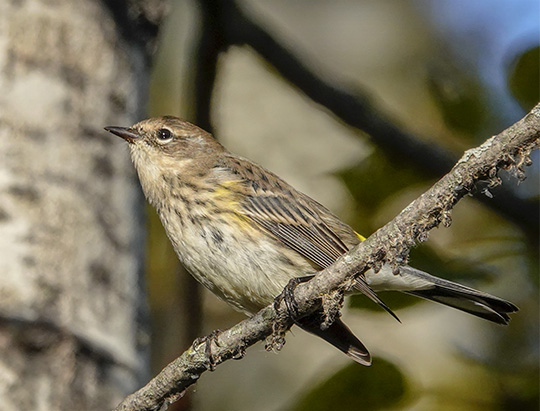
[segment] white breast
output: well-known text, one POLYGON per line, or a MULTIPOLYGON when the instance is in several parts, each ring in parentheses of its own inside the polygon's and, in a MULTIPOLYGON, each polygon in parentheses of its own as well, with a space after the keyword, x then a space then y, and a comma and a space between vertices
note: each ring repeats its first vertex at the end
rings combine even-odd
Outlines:
POLYGON ((282 246, 278 248, 278 241, 269 234, 264 234, 245 224, 234 223, 228 224, 214 220, 211 225, 202 210, 197 211, 192 209, 192 213, 201 217, 192 219, 185 216, 181 217, 171 212, 161 212, 162 221, 169 220, 164 226, 169 227, 168 234, 181 261, 196 279, 215 294, 242 311, 252 313, 271 303, 276 296, 281 292, 291 278, 313 274, 315 271, 306 260, 293 251, 282 246))

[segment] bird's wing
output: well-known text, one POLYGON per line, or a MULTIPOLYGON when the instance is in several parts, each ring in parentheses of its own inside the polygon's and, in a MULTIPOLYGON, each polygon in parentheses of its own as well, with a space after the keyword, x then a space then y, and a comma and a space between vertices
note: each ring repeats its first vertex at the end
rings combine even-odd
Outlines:
MULTIPOLYGON (((332 264, 353 245, 358 244, 361 240, 350 227, 342 222, 326 208, 306 195, 296 190, 274 174, 247 160, 234 157, 228 157, 226 167, 238 177, 243 192, 238 203, 241 213, 271 233, 287 246, 301 255, 309 261, 318 269, 324 269, 332 264), (346 246, 345 241, 351 246, 346 246)), ((369 286, 363 276, 357 278, 355 288, 379 305, 399 321, 397 317, 369 286)))
POLYGON ((338 257, 350 249, 322 217, 324 214, 327 220, 332 218, 353 232, 349 227, 339 221, 333 214, 318 203, 296 190, 274 174, 247 160, 231 156, 227 158, 226 166, 243 183, 241 201, 238 202, 239 212, 270 232, 284 244, 297 252, 309 261, 319 269, 323 269, 334 263, 338 257))
POLYGON ((283 195, 270 192, 263 193, 246 197, 242 205, 243 213, 258 224, 272 233, 283 243, 300 254, 305 258, 314 263, 321 269, 329 266, 341 255, 349 250, 340 239, 318 216, 315 212, 297 199, 283 195))

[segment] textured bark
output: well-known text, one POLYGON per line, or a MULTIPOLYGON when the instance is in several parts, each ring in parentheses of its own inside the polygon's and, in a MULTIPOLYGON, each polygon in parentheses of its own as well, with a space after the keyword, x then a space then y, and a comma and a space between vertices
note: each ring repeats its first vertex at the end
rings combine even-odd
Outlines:
POLYGON ((153 30, 147 30, 145 39, 128 37, 120 24, 122 16, 146 22, 143 10, 136 16, 134 2, 116 2, 115 9, 105 2, 61 0, 0 1, 0 189, 0 410, 102 410, 113 406, 149 373, 145 353, 148 341, 145 301, 142 288, 143 229, 141 215, 143 201, 124 147, 102 131, 103 125, 130 124, 141 117, 148 81, 148 47, 153 30))
MULTIPOLYGON (((524 167, 530 164, 530 152, 538 147, 540 136, 540 103, 526 117, 478 147, 467 151, 450 172, 414 201, 391 221, 353 249, 341 257, 332 265, 318 273, 312 280, 298 285, 294 291, 294 299, 298 305, 297 316, 304 317, 322 306, 326 315, 326 322, 331 322, 338 316, 344 293, 354 285, 354 278, 370 269, 378 269, 384 263, 397 267, 406 257, 410 248, 416 243, 427 240, 429 231, 441 224, 447 227, 451 224, 450 211, 458 201, 473 190, 475 183, 487 179, 493 187, 501 183, 496 173, 501 169, 509 170, 519 179, 524 179, 524 167)), ((229 359, 241 359, 248 347, 268 337, 267 349, 280 349, 285 342, 284 335, 293 323, 286 313, 285 302, 281 302, 262 309, 253 316, 224 331, 212 335, 206 340, 196 340, 191 348, 167 366, 143 388, 126 398, 115 410, 122 411, 148 411, 163 408, 180 398, 185 389, 196 382, 204 372, 229 359), (213 358, 208 356, 209 348, 213 358)))

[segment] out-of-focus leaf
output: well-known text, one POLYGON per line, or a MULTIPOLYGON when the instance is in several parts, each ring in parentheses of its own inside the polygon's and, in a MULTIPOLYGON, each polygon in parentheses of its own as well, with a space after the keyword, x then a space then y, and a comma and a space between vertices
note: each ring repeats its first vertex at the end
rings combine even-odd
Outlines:
MULTIPOLYGON (((490 382, 486 381, 489 385, 493 385, 497 387, 496 393, 490 398, 491 402, 491 409, 514 411, 515 410, 540 410, 540 368, 537 361, 532 361, 525 364, 521 361, 524 358, 516 357, 514 363, 506 361, 506 365, 497 364, 488 359, 478 359, 467 356, 466 362, 469 369, 484 369, 489 376, 490 382)), ((519 355, 519 351, 512 353, 519 355)), ((520 353, 529 352, 527 350, 520 353)))
POLYGON ((173 298, 177 298, 177 290, 176 279, 172 273, 176 272, 179 263, 173 248, 165 233, 164 229, 155 210, 148 203, 146 207, 148 219, 147 227, 148 233, 146 266, 147 276, 147 281, 149 300, 152 310, 157 311, 164 309, 167 305, 167 301, 173 298))
POLYGON ((338 175, 343 181, 357 202, 367 208, 374 209, 378 207, 385 199, 406 187, 426 180, 428 179, 417 170, 405 164, 394 164, 383 154, 378 150, 374 150, 374 152, 358 164, 350 168, 338 172, 338 175))
POLYGON ((295 411, 326 411, 330 410, 349 411, 363 410, 364 411, 384 409, 395 405, 399 402, 404 400, 407 390, 406 377, 395 365, 379 357, 373 359, 373 367, 367 368, 353 363, 342 369, 301 398, 291 409, 295 411))
MULTIPOLYGON (((410 257, 410 264, 415 267, 436 276, 453 281, 461 281, 465 278, 470 285, 470 281, 489 279, 490 271, 481 264, 465 260, 449 260, 444 258, 429 246, 425 245, 411 250, 410 257)), ((379 294, 383 300, 392 310, 396 310, 410 306, 425 300, 412 296, 397 292, 384 292, 379 294)), ((354 295, 349 298, 348 303, 349 307, 359 309, 366 309, 379 311, 380 307, 367 298, 362 295, 354 295)))
POLYGON ((540 264, 539 251, 535 244, 528 244, 527 254, 528 272, 530 278, 533 284, 538 288, 540 287, 540 264))
POLYGON ((403 163, 395 164, 379 151, 375 149, 373 153, 358 164, 350 168, 339 171, 337 175, 344 183, 355 200, 355 210, 354 217, 349 223, 362 234, 369 234, 376 228, 371 225, 371 218, 381 204, 387 199, 409 186, 429 180, 422 173, 412 166, 403 163))
MULTIPOLYGON (((386 304, 390 309, 394 311, 414 305, 425 300, 406 294, 399 292, 379 292, 378 295, 386 304)), ((384 312, 381 307, 362 294, 357 294, 348 298, 348 303, 347 304, 350 308, 380 312, 384 312)))
POLYGON ((540 410, 539 370, 537 369, 521 370, 519 373, 499 375, 501 390, 499 396, 502 410, 540 410))
POLYGON ((513 95, 525 111, 529 111, 535 105, 540 101, 540 47, 535 47, 528 50, 514 59, 510 65, 507 76, 507 80, 509 88, 513 95))
POLYGON ((452 64, 447 60, 443 63, 431 69, 428 78, 428 87, 441 114, 446 125, 450 128, 460 132, 464 132, 472 137, 478 134, 478 133, 486 123, 487 118, 485 93, 479 82, 467 72, 452 64))
POLYGON ((450 259, 446 258, 429 246, 424 245, 411 250, 409 261, 410 265, 436 276, 453 281, 460 281, 465 280, 472 282, 479 280, 488 280, 493 273, 485 266, 480 262, 463 259, 450 259))

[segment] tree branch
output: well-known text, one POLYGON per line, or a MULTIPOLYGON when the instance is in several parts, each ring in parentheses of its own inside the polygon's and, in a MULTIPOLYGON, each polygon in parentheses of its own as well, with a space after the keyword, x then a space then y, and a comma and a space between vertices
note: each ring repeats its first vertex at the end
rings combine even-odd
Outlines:
MULTIPOLYGON (((413 164, 437 178, 448 172, 457 159, 453 154, 434 144, 424 141, 395 124, 378 109, 368 93, 358 91, 354 94, 325 80, 313 72, 300 60, 243 12, 234 0, 221 0, 221 20, 220 29, 225 33, 225 37, 229 45, 249 45, 279 72, 281 76, 315 102, 325 107, 345 123, 370 135, 373 142, 388 155, 413 164)), ((518 197, 511 191, 500 187, 494 193, 494 199, 488 198, 480 193, 473 193, 475 198, 517 225, 534 240, 538 241, 540 221, 537 201, 528 201, 518 197)))
POLYGON ((211 118, 211 103, 217 72, 218 58, 220 53, 227 47, 220 28, 220 23, 223 19, 220 3, 215 1, 199 0, 197 3, 199 7, 200 17, 199 25, 200 33, 196 48, 195 62, 193 70, 194 76, 195 96, 194 94, 195 118, 194 123, 209 132, 215 135, 211 118))
POLYGON ((116 23, 116 28, 127 43, 140 48, 144 50, 145 64, 150 65, 150 61, 155 48, 159 27, 163 18, 166 13, 167 2, 162 0, 151 0, 147 1, 133 0, 124 1, 108 0, 100 0, 109 10, 116 23))
MULTIPOLYGON (((476 182, 488 179, 493 186, 501 183, 496 173, 502 169, 510 170, 519 179, 524 179, 524 166, 530 165, 530 152, 537 148, 540 135, 540 103, 527 116, 496 136, 489 139, 479 147, 467 151, 452 170, 387 224, 363 242, 341 257, 331 266, 317 274, 311 281, 301 284, 295 289, 294 296, 298 304, 298 316, 307 315, 322 305, 326 307, 324 296, 339 294, 347 289, 355 277, 371 268, 377 270, 384 263, 396 266, 404 259, 412 245, 427 239, 429 230, 441 224, 448 227, 451 222, 450 211, 461 198, 472 191, 476 182)), ((208 340, 215 360, 213 364, 209 364, 206 349, 207 342, 195 341, 192 347, 167 366, 143 388, 126 398, 115 410, 154 410, 180 398, 185 389, 196 382, 204 372, 231 358, 239 359, 244 355, 246 348, 270 336, 270 348, 281 348, 277 344, 281 343, 282 334, 292 326, 292 320, 282 317, 283 303, 276 311, 272 305, 263 309, 253 316, 208 340)))

